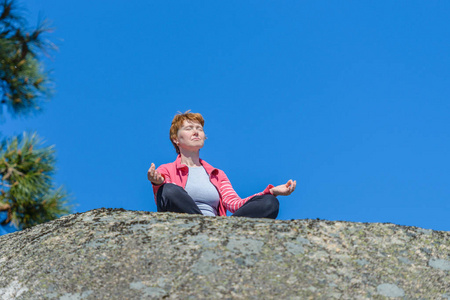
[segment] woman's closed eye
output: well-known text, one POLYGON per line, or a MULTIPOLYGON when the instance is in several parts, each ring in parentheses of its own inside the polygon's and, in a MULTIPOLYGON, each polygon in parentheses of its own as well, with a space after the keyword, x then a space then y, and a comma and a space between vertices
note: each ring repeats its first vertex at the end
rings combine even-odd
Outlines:
POLYGON ((194 129, 198 131, 203 132, 203 128, 202 126, 198 126, 188 125, 190 126, 182 127, 181 129, 186 131, 190 131, 194 130, 194 129))

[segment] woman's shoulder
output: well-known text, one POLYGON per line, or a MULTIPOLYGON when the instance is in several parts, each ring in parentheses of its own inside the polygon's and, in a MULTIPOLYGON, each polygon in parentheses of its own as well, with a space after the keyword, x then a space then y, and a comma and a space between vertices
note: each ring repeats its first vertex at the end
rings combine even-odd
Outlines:
POLYGON ((177 164, 175 160, 174 162, 166 163, 159 166, 158 169, 165 169, 167 170, 176 169, 176 166, 177 164))

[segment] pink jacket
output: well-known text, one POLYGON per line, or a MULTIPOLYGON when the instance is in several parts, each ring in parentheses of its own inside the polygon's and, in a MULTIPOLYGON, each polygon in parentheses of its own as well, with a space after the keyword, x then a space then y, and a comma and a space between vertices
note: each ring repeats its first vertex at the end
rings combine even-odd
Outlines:
MULTIPOLYGON (((229 180, 223 171, 213 167, 206 162, 200 159, 200 162, 208 174, 210 178, 211 183, 215 186, 219 193, 220 199, 218 210, 219 216, 226 216, 226 212, 227 210, 233 213, 238 209, 252 197, 267 194, 271 194, 270 189, 274 187, 273 185, 268 185, 264 191, 253 195, 243 199, 240 198, 234 190, 229 180)), ((172 183, 185 188, 187 181, 189 170, 187 166, 181 163, 181 157, 179 154, 177 158, 174 162, 162 165, 156 169, 160 173, 161 173, 165 180, 164 183, 172 183)), ((153 185, 153 189, 156 203, 157 192, 161 185, 153 185)))

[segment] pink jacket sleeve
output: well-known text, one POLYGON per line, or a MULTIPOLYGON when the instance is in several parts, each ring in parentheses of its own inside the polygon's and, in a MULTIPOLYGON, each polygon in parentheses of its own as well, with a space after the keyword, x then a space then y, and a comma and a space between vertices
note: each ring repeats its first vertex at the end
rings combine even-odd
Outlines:
POLYGON ((237 210, 249 200, 253 197, 262 195, 267 194, 271 194, 270 189, 274 187, 272 184, 268 185, 265 190, 259 193, 253 195, 246 198, 240 198, 233 188, 229 180, 226 175, 222 171, 222 179, 220 183, 220 193, 222 196, 222 201, 225 206, 227 210, 233 213, 237 210))

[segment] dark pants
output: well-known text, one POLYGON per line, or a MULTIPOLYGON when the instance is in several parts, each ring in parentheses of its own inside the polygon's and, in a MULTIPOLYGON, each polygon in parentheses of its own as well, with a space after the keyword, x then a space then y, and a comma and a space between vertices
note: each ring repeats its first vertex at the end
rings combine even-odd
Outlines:
MULTIPOLYGON (((170 212, 194 214, 202 214, 195 202, 183 188, 177 185, 168 182, 160 187, 157 194, 157 212, 170 212)), ((233 216, 256 218, 267 218, 276 219, 279 209, 279 203, 277 198, 269 193, 264 195, 253 197, 249 200, 232 215, 233 216)))

